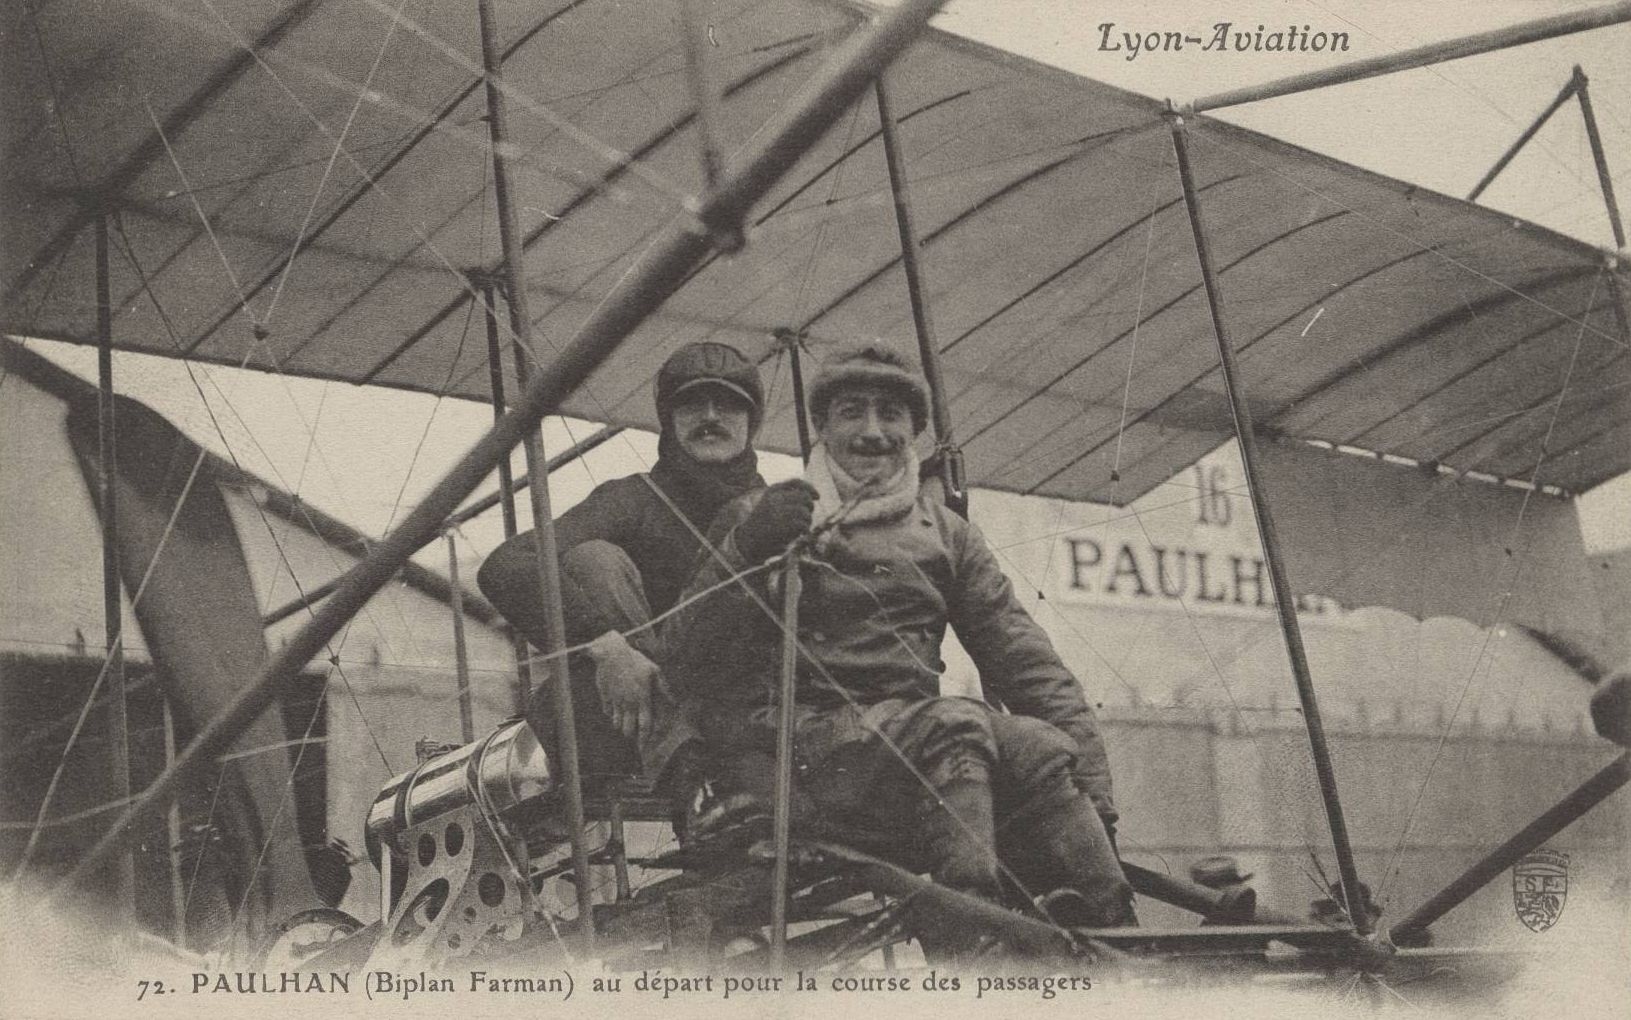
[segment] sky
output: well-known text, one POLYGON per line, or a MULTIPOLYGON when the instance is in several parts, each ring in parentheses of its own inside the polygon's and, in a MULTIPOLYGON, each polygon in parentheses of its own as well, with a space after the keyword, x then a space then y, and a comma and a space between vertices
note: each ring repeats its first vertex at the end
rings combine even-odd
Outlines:
MULTIPOLYGON (((1160 4, 1085 0, 957 0, 936 20, 935 25, 1129 90, 1182 103, 1209 93, 1598 5, 1561 0, 1233 0, 1223 3, 1177 0, 1160 4), (1209 37, 1223 20, 1236 30, 1279 29, 1349 34, 1347 54, 1142 51, 1132 55, 1122 35, 1173 32, 1209 37)), ((199 441, 372 534, 387 530, 491 422, 489 410, 470 403, 388 391, 119 354, 115 385, 168 415, 199 441)), ((1317 151, 1448 194, 1463 195, 1563 86, 1576 62, 1585 70, 1623 206, 1631 192, 1631 50, 1631 26, 1619 26, 1412 71, 1220 111, 1217 116, 1317 151)), ((1614 244, 1577 107, 1562 109, 1480 201, 1606 249, 1614 244)), ((554 478, 557 510, 580 499, 594 483, 650 466, 656 447, 651 436, 625 434, 554 478)), ((1631 475, 1582 496, 1580 507, 1587 548, 1594 551, 1631 546, 1631 475)), ((502 538, 496 513, 464 527, 460 553, 472 566, 502 538)), ((36 347, 88 378, 95 378, 95 354, 88 349, 41 343, 36 347)), ((594 427, 554 420, 545 429, 547 449, 559 450, 594 427)), ((795 461, 769 457, 765 474, 773 480, 793 474, 795 461)), ((434 567, 438 546, 421 558, 434 567)))

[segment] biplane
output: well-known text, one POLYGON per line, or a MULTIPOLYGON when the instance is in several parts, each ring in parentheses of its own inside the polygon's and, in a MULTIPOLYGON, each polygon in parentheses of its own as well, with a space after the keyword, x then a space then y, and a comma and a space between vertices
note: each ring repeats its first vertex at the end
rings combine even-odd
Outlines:
MULTIPOLYGON (((1496 592, 1496 618, 1578 643, 1559 604, 1582 598, 1569 499, 1631 469, 1627 253, 1582 74, 1542 116, 1580 99, 1619 248, 1606 251, 1483 207, 1386 178, 1205 115, 1241 103, 1631 21, 1631 4, 1618 3, 1177 105, 1128 93, 926 27, 941 2, 909 0, 887 11, 816 0, 621 5, 599 0, 459 6, 392 1, 87 5, 60 0, 7 14, 4 332, 100 347, 104 384, 70 413, 76 454, 99 489, 111 621, 123 586, 193 735, 155 782, 135 796, 45 902, 66 900, 128 853, 128 834, 234 749, 277 743, 266 722, 278 691, 449 523, 502 505, 511 530, 523 487, 541 536, 550 533, 549 471, 627 428, 653 428, 648 382, 677 343, 717 337, 788 377, 768 411, 760 445, 786 454, 808 449, 800 361, 857 334, 912 337, 934 395, 932 473, 948 505, 967 513, 970 487, 1124 507, 1231 439, 1238 443, 1272 589, 1384 604, 1420 549, 1396 544, 1401 507, 1436 518, 1445 553, 1412 604, 1451 615, 1496 592), (209 535, 226 469, 111 387, 114 349, 492 403, 493 426, 351 571, 301 597, 306 621, 280 648, 267 649, 234 549, 209 535), (603 430, 550 458, 537 427, 554 413, 601 423, 603 430), (1349 514, 1343 491, 1384 494, 1349 514), (520 445, 529 471, 511 478, 510 452, 520 445), (499 492, 466 504, 496 470, 499 492)), ((555 692, 550 726, 515 720, 424 757, 380 789, 366 820, 367 856, 381 874, 379 916, 364 923, 325 901, 311 860, 274 840, 291 771, 278 762, 239 770, 225 827, 254 852, 239 883, 258 920, 251 954, 260 969, 434 968, 467 959, 516 968, 587 957, 616 968, 813 969, 887 956, 927 925, 979 926, 1025 967, 1087 962, 1149 982, 1343 974, 1428 986, 1483 981, 1473 953, 1430 945, 1432 923, 1631 779, 1625 753, 1385 931, 1367 908, 1293 598, 1274 601, 1336 871, 1336 920, 1323 924, 1127 862, 1135 889, 1201 920, 1186 928, 1062 929, 1019 903, 1002 907, 934 886, 897 847, 792 829, 785 753, 773 802, 643 866, 669 876, 633 889, 623 826, 668 819, 567 680, 558 605, 552 647, 516 650, 521 680, 555 692), (570 875, 576 910, 544 908, 541 889, 570 875), (588 874, 613 869, 616 895, 596 903, 588 874), (589 821, 610 826, 606 846, 587 846, 589 821)), ((1599 733, 1625 747, 1631 679, 1604 679, 1591 707, 1599 733)), ((116 621, 102 675, 121 681, 116 621)), ((544 591, 559 591, 552 555, 539 560, 544 591)))

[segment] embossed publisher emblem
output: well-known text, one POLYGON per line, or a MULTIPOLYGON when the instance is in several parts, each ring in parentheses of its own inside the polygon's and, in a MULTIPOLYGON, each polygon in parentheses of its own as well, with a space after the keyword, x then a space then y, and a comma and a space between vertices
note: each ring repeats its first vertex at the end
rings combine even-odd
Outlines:
POLYGON ((1568 853, 1541 848, 1522 858, 1513 868, 1513 899, 1517 917, 1526 927, 1538 933, 1551 928, 1558 920, 1564 908, 1568 885, 1568 853))

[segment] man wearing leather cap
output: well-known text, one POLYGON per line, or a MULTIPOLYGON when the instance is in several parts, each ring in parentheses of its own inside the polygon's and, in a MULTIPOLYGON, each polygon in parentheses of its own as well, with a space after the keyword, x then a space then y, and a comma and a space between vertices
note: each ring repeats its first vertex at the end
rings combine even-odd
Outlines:
MULTIPOLYGON (((763 391, 758 369, 733 347, 714 341, 681 346, 661 367, 655 383, 655 401, 660 427, 658 458, 651 471, 605 482, 555 520, 567 641, 573 645, 590 644, 586 654, 572 660, 575 687, 592 675, 594 691, 615 730, 636 743, 643 772, 679 796, 695 768, 696 730, 662 690, 660 642, 648 622, 673 607, 694 566, 704 535, 720 506, 763 485, 752 444, 762 419, 763 391)), ((478 572, 478 585, 488 599, 537 647, 545 644, 546 618, 538 580, 533 531, 509 539, 489 556, 478 572)))
POLYGON ((829 358, 813 382, 809 407, 820 437, 804 477, 744 496, 720 512, 712 534, 720 554, 702 564, 687 593, 700 595, 668 620, 666 669, 675 693, 704 707, 697 715, 709 740, 732 757, 773 750, 780 637, 773 569, 703 595, 704 591, 777 555, 802 536, 814 535, 799 606, 795 749, 801 824, 866 827, 912 838, 937 881, 992 900, 1004 898, 1006 885, 1041 901, 1060 924, 1105 926, 1132 923, 1131 894, 1109 837, 1116 819, 1106 753, 1082 689, 1017 598, 977 528, 919 492, 919 461, 911 445, 927 421, 927 396, 914 365, 878 343, 829 358), (939 696, 940 646, 949 623, 978 667, 987 700, 939 696))

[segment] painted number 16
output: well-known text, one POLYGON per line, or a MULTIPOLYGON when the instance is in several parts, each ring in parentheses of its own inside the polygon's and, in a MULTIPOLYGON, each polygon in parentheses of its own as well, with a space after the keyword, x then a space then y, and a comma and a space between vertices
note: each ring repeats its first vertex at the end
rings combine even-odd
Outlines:
POLYGON ((1195 470, 1199 492, 1197 522, 1204 525, 1228 526, 1231 521, 1232 513, 1231 501, 1227 490, 1228 483, 1226 469, 1221 466, 1202 467, 1196 465, 1195 470))

